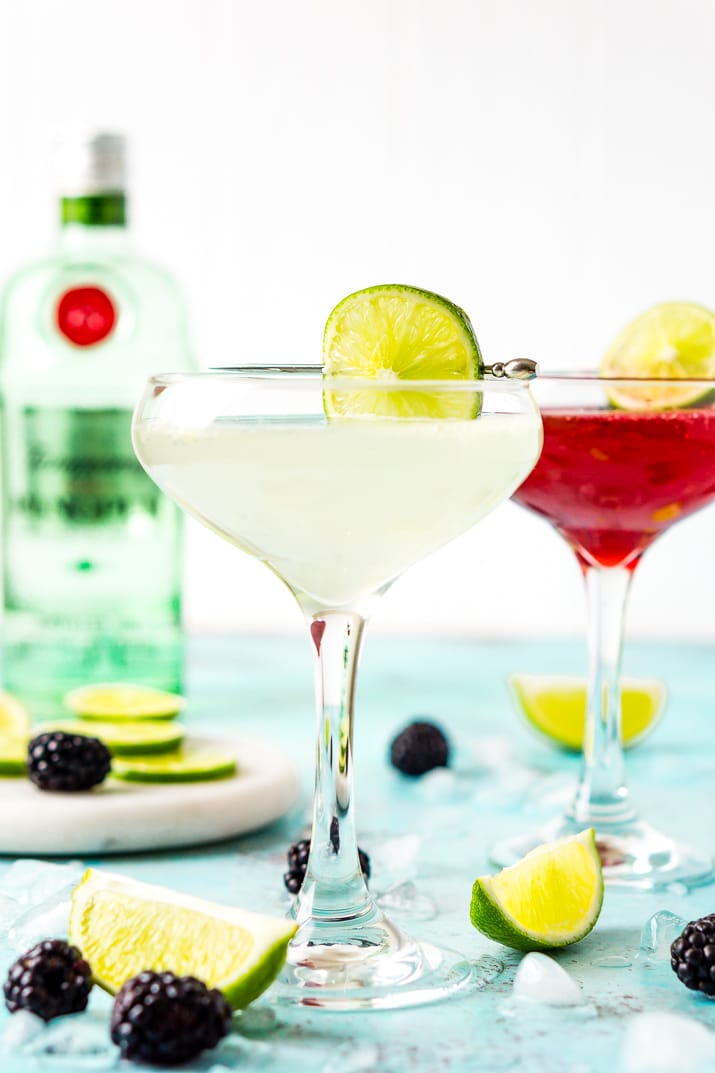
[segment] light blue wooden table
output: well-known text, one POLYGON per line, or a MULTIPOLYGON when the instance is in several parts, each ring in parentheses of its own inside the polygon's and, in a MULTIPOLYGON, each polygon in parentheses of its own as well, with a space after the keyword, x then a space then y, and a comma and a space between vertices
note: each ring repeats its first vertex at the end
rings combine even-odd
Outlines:
MULTIPOLYGON (((493 839, 520 831, 549 816, 579 762, 535 740, 513 712, 504 683, 509 671, 581 672, 585 658, 581 642, 508 643, 391 638, 368 634, 360 675, 356 737, 356 782, 359 842, 373 860, 372 888, 378 892, 411 880, 420 899, 415 910, 392 914, 415 934, 458 948, 486 967, 484 986, 460 999, 404 1012, 345 1015, 295 1011, 271 1023, 261 1002, 222 1049, 206 1054, 190 1068, 270 1073, 427 1073, 517 1070, 526 1073, 616 1073, 623 1068, 623 1041, 632 1018, 642 1011, 676 1011, 715 1029, 715 1005, 683 989, 664 960, 647 959, 639 951, 641 928, 652 914, 665 908, 688 920, 715 910, 715 885, 689 892, 639 893, 608 889, 599 924, 589 938, 558 957, 582 986, 587 1005, 568 1010, 515 1002, 509 997, 519 955, 489 942, 473 930, 467 917, 473 877, 488 870, 487 847, 493 839), (392 734, 417 714, 440 720, 456 748, 453 777, 410 781, 392 771, 385 758, 392 734)), ((312 779, 313 713, 308 644, 301 638, 238 637, 194 640, 190 650, 188 722, 196 729, 264 737, 294 756, 302 775, 303 799, 293 812, 268 830, 228 843, 186 851, 88 861, 134 877, 262 911, 284 912, 288 900, 282 882, 285 848, 306 830, 312 779)), ((628 754, 629 782, 647 818, 679 837, 715 849, 715 661, 710 647, 629 645, 625 672, 662 677, 671 689, 665 717, 650 739, 628 754)), ((101 1052, 73 1056, 0 1053, 1 1071, 109 1069, 115 1059, 101 1052)), ((108 1006, 101 995, 93 996, 89 1022, 101 1035, 108 1006)), ((14 955, 0 945, 2 978, 14 955)), ((715 1069, 712 1062, 682 1069, 715 1069)), ((10 1016, 0 1011, 0 1033, 10 1016)), ((10 861, 0 861, 0 877, 10 861)))

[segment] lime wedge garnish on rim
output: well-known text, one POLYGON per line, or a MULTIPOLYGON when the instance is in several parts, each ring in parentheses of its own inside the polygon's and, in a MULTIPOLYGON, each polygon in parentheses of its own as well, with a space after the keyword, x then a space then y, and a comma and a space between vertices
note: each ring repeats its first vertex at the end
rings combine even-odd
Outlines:
POLYGON ((0 733, 0 776, 17 775, 25 775, 27 766, 28 736, 0 733))
POLYGON ((121 779, 134 782, 187 782, 225 778, 234 774, 238 767, 234 756, 217 746, 209 744, 193 744, 189 742, 180 749, 170 752, 153 755, 131 756, 116 757, 112 765, 112 774, 121 779))
POLYGON ((161 753, 177 749, 184 739, 185 731, 178 724, 164 720, 127 720, 123 722, 103 722, 96 720, 78 720, 53 721, 43 725, 43 731, 51 731, 55 730, 97 738, 103 742, 114 756, 130 756, 134 754, 161 753))
MULTIPOLYGON (((706 380, 715 378, 715 314, 700 305, 680 302, 667 302, 656 306, 640 315, 624 329, 610 347, 600 365, 601 376, 628 378, 657 378, 706 380)), ((690 406, 712 391, 711 385, 681 383, 656 385, 620 384, 607 385, 609 401, 615 406, 625 409, 660 409, 690 406)))
POLYGON ((121 876, 89 869, 73 893, 70 920, 70 941, 91 964, 94 981, 114 995, 127 980, 144 970, 170 971, 178 975, 191 975, 222 991, 232 1008, 243 1008, 264 991, 277 976, 285 960, 287 947, 298 926, 288 920, 275 918, 209 902, 157 886, 136 882, 121 876))
POLYGON ((391 284, 370 287, 347 296, 333 309, 326 323, 323 345, 324 372, 326 377, 338 376, 384 383, 385 391, 376 390, 374 382, 364 393, 325 391, 328 416, 448 417, 469 419, 479 413, 481 398, 478 392, 409 391, 410 381, 472 381, 482 376, 483 361, 474 331, 465 312, 449 300, 431 292, 405 285, 391 284))
POLYGON ((65 706, 82 719, 94 719, 107 722, 146 719, 167 719, 172 718, 181 711, 185 703, 181 696, 150 687, 124 683, 102 683, 79 687, 67 693, 64 698, 65 706))
POLYGON ((545 950, 570 945, 585 937, 594 927, 601 910, 604 888, 601 862, 592 828, 574 836, 538 846, 517 863, 493 876, 480 876, 474 883, 470 912, 471 922, 480 932, 503 945, 522 950, 545 950))
POLYGON ((9 693, 0 691, 0 735, 8 734, 21 736, 29 732, 30 724, 30 716, 28 711, 20 701, 9 693))
MULTIPOLYGON (((586 681, 583 677, 515 673, 510 676, 509 683, 519 711, 531 727, 552 742, 567 750, 582 751, 586 716, 586 681)), ((631 747, 643 739, 657 724, 662 714, 667 692, 665 684, 657 679, 622 678, 621 683, 621 730, 624 747, 631 747)))

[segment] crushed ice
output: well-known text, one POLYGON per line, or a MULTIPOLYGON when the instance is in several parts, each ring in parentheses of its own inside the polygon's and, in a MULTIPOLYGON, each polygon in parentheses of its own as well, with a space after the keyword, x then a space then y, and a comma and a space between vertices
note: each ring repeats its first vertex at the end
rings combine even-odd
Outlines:
POLYGON ((45 1031, 45 1021, 29 1011, 21 1009, 11 1016, 5 1025, 0 1036, 0 1049, 14 1051, 21 1051, 37 1037, 45 1031))
POLYGON ((715 1034, 701 1023, 687 1016, 662 1010, 634 1015, 628 1021, 622 1051, 623 1073, 693 1073, 705 1063, 715 1060, 715 1034))
POLYGON ((84 869, 79 862, 56 864, 34 859, 21 859, 13 863, 0 877, 0 941, 6 936, 14 948, 22 952, 44 938, 66 938, 68 929, 71 893, 82 877, 84 869))
POLYGON ((513 997, 553 1006, 575 1006, 584 1004, 584 998, 580 986, 560 964, 547 955, 536 952, 527 953, 519 965, 513 983, 513 997))
POLYGON ((378 905, 389 913, 417 920, 430 920, 435 918, 438 914, 437 904, 429 897, 419 892, 413 881, 408 880, 401 883, 393 885, 383 892, 378 894, 376 898, 378 905))
POLYGON ((111 1041, 108 1029, 106 1013, 88 1012, 79 1016, 75 1014, 57 1018, 46 1025, 40 1018, 22 1009, 12 1016, 6 1026, 0 1039, 0 1045, 5 1049, 36 1058, 51 1058, 54 1065, 74 1070, 108 1069, 116 1065, 119 1059, 119 1051, 111 1041))
POLYGON ((48 897, 37 905, 27 908, 14 919, 7 929, 7 937, 11 945, 18 953, 22 953, 44 939, 68 939, 72 886, 48 897))
POLYGON ((418 834, 407 834, 386 840, 373 850, 371 854, 375 870, 402 879, 410 878, 416 873, 422 841, 418 834))
POLYGON ((0 893, 14 899, 27 907, 37 905, 68 887, 73 887, 82 879, 84 868, 80 861, 57 864, 35 859, 21 859, 14 862, 0 877, 0 893))

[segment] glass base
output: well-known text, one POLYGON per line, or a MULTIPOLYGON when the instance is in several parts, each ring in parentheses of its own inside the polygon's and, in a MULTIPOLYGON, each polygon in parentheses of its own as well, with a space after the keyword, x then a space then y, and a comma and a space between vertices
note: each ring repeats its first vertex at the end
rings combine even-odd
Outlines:
POLYGON ((381 920, 372 922, 369 937, 330 941, 301 940, 301 930, 289 947, 286 968, 265 997, 279 1005, 299 1005, 341 1012, 377 1009, 395 1009, 436 1002, 468 990, 478 982, 473 964, 456 952, 413 940, 381 915, 381 920))
MULTIPOLYGON (((711 854, 672 840, 644 821, 634 818, 620 823, 595 823, 597 843, 602 860, 604 879, 611 885, 620 885, 643 889, 656 889, 679 883, 688 888, 712 882, 715 878, 715 862, 711 854)), ((590 825, 565 816, 534 832, 498 843, 490 850, 490 860, 502 868, 515 863, 531 850, 542 843, 576 834, 590 825)))

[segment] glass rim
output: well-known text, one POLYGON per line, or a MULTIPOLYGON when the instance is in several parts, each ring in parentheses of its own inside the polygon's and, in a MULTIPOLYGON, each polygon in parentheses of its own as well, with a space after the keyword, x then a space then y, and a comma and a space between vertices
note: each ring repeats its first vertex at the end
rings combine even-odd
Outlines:
POLYGON ((483 377, 471 379, 383 379, 337 375, 325 376, 321 365, 246 365, 244 366, 216 367, 190 372, 163 372, 148 376, 146 383, 154 387, 168 387, 186 383, 235 383, 276 384, 298 388, 353 392, 385 391, 392 392, 445 392, 471 394, 491 392, 511 393, 528 391, 531 382, 523 379, 483 377))
POLYGON ((614 376, 604 375, 595 370, 550 370, 545 372, 539 371, 532 383, 546 382, 563 383, 571 382, 585 384, 591 383, 614 384, 652 384, 694 386, 702 384, 715 388, 715 377, 685 377, 635 376, 614 376))

